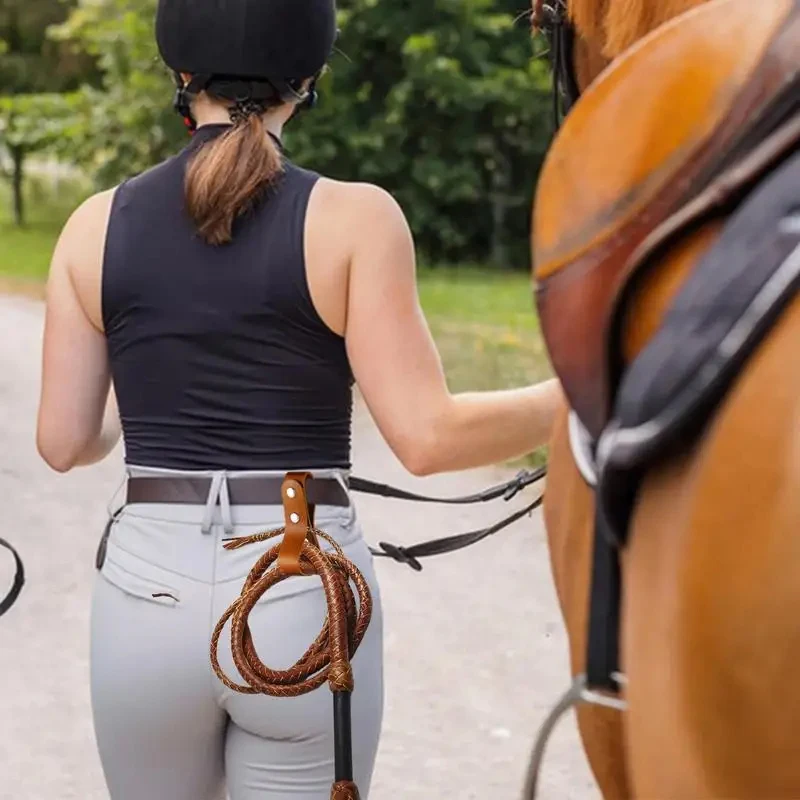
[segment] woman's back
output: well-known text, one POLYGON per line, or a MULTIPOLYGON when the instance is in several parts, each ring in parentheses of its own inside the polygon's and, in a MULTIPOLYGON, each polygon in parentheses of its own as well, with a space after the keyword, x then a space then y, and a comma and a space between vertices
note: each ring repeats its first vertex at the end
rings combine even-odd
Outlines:
MULTIPOLYGON (((347 489, 353 380, 397 458, 416 474, 475 466, 520 455, 545 441, 559 392, 553 385, 479 395, 452 395, 417 297, 413 240, 401 209, 387 193, 368 185, 330 181, 286 163, 276 146, 284 125, 315 100, 314 85, 333 49, 336 32, 335 0, 159 0, 156 27, 160 51, 176 80, 176 107, 197 136, 181 154, 113 191, 92 197, 72 215, 59 240, 50 271, 37 442, 41 455, 58 471, 97 462, 112 451, 124 426, 128 465, 125 504, 108 524, 98 552, 92 619, 92 698, 99 750, 112 800, 204 800, 288 797, 317 800, 354 778, 366 799, 376 755, 383 709, 382 611, 373 562, 347 489), (269 697, 236 691, 209 662, 209 645, 223 610, 240 606, 254 559, 263 567, 274 555, 272 538, 254 537, 246 549, 225 545, 288 524, 290 545, 301 544, 312 516, 351 567, 359 571, 374 596, 372 620, 352 663, 352 767, 330 720, 330 699, 318 691, 287 699, 287 688, 303 692, 311 683, 283 685, 269 697), (285 475, 308 470, 308 511, 285 475)), ((255 586, 281 582, 257 606, 243 630, 245 650, 267 653, 276 664, 335 662, 344 683, 348 673, 328 634, 317 635, 338 578, 283 581, 285 561, 255 586)), ((220 666, 232 678, 241 663, 227 644, 219 650, 220 666)), ((292 556, 289 574, 301 568, 292 556)))
POLYGON ((177 469, 264 469, 350 467, 352 376, 343 339, 328 328, 314 308, 306 272, 304 239, 308 202, 319 176, 286 162, 281 176, 247 215, 237 220, 231 243, 218 248, 201 239, 186 209, 185 176, 192 155, 228 130, 228 125, 210 125, 200 128, 190 146, 174 158, 119 187, 114 198, 107 232, 102 289, 103 324, 125 437, 127 461, 132 464, 177 469))

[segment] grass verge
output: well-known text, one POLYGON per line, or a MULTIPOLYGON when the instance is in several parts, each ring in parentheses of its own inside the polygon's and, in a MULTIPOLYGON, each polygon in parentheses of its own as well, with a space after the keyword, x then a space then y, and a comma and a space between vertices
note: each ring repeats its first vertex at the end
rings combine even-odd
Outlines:
MULTIPOLYGON (((552 373, 534 307, 530 277, 526 274, 492 271, 476 268, 444 269, 422 270, 420 274, 420 294, 423 307, 443 361, 451 389, 456 392, 514 388, 549 379, 552 373)), ((538 465, 546 463, 546 450, 542 449, 520 463, 538 465)))
POLYGON ((46 278, 53 250, 59 234, 68 216, 90 192, 90 186, 84 181, 36 175, 28 178, 25 183, 24 196, 26 224, 21 229, 12 223, 12 208, 10 188, 7 181, 0 181, 0 287, 6 289, 16 287, 36 292, 37 285, 41 285, 46 278))

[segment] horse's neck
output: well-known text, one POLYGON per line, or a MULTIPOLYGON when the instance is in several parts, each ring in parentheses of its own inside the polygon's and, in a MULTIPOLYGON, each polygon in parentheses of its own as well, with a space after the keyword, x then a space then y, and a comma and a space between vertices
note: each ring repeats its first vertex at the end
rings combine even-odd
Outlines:
MULTIPOLYGON (((611 52, 614 57, 660 24, 708 0, 662 0, 658 10, 654 10, 648 0, 604 0, 571 0, 570 9, 572 18, 577 27, 574 56, 576 77, 581 91, 585 91, 613 60, 604 53, 611 52)), ((634 297, 626 316, 622 333, 623 357, 630 362, 641 351, 658 327, 666 310, 698 257, 707 250, 720 230, 717 224, 705 227, 678 247, 672 259, 646 277, 634 297)))
POLYGON ((586 53, 596 53, 607 62, 617 57, 651 32, 670 20, 710 0, 567 0, 571 18, 579 38, 584 43, 586 50, 584 56, 576 52, 576 73, 586 69, 587 81, 583 86, 588 86, 604 68, 590 57, 586 61, 586 53))
POLYGON ((600 75, 610 62, 602 53, 602 44, 576 35, 574 49, 574 60, 575 74, 579 87, 582 92, 586 90, 596 78, 600 75))

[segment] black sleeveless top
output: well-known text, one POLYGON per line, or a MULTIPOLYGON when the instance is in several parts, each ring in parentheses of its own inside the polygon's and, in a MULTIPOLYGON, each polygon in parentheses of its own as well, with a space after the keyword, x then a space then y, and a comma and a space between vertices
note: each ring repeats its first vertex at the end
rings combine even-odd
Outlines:
POLYGON ((287 470, 350 466, 353 379, 343 340, 325 325, 313 306, 307 281, 304 254, 304 230, 308 199, 319 176, 286 162, 284 176, 251 213, 236 222, 233 243, 217 248, 202 242, 184 206, 185 169, 195 149, 224 132, 228 125, 202 127, 182 154, 123 184, 116 192, 109 225, 103 272, 103 317, 129 464, 172 469, 287 470))

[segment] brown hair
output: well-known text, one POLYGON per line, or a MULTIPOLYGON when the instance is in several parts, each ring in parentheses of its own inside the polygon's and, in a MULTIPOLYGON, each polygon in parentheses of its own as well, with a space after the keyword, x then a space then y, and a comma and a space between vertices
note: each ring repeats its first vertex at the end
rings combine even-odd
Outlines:
POLYGON ((282 158, 277 146, 266 132, 261 116, 251 115, 235 122, 232 128, 213 141, 202 146, 194 156, 188 168, 185 181, 187 207, 201 237, 210 245, 219 246, 232 242, 233 225, 238 218, 248 212, 283 171, 282 158))

